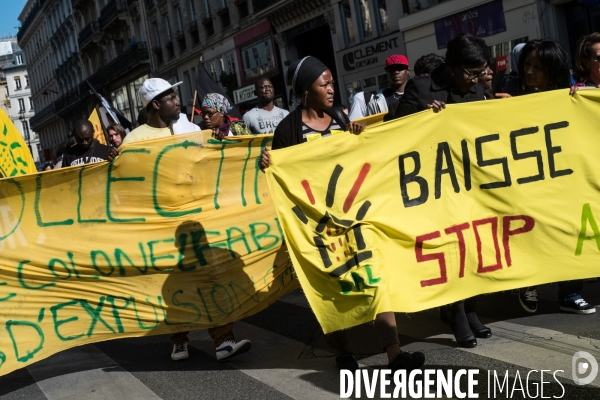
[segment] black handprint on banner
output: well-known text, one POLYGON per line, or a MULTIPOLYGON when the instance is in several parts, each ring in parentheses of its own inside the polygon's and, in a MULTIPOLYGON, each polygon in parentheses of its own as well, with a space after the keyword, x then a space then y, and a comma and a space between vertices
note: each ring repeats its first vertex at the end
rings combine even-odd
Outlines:
MULTIPOLYGON (((338 278, 363 262, 372 258, 373 254, 371 250, 367 250, 362 229, 363 225, 362 221, 369 210, 371 202, 367 200, 363 202, 352 220, 339 218, 331 212, 327 211, 320 219, 314 231, 315 235, 313 238, 315 245, 319 252, 323 265, 331 277, 338 278)), ((342 209, 344 213, 348 212, 353 204, 355 199, 371 168, 370 164, 365 162, 344 201, 342 209)), ((343 170, 343 166, 337 165, 330 178, 325 199, 326 207, 331 208, 334 204, 336 190, 339 178, 343 170)), ((308 181, 303 179, 302 184, 309 201, 313 206, 316 202, 312 190, 308 181)), ((309 221, 306 214, 296 205, 292 209, 299 220, 306 225, 309 221)), ((370 284, 377 283, 378 279, 372 277, 371 270, 367 268, 367 278, 370 284)), ((352 277, 357 287, 361 286, 357 280, 364 282, 359 275, 352 277)), ((349 287, 341 282, 343 292, 349 287)))

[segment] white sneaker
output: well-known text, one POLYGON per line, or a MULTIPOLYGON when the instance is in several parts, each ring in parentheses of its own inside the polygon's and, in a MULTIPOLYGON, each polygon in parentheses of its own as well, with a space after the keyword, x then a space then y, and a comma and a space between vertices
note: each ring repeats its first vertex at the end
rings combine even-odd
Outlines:
POLYGON ((216 348, 216 354, 217 360, 222 360, 236 356, 244 353, 251 349, 251 342, 248 340, 242 340, 236 343, 235 339, 229 339, 216 348))
POLYGON ((172 360, 176 361, 183 360, 189 358, 189 355, 187 347, 188 347, 188 343, 186 342, 187 343, 174 344, 173 346, 173 350, 171 356, 172 360))

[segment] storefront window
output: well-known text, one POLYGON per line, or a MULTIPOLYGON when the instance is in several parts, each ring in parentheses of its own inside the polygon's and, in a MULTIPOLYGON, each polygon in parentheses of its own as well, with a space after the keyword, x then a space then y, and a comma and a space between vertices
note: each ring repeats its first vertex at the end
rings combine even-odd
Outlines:
POLYGON ((141 88, 143 83, 150 76, 146 75, 137 79, 129 85, 130 89, 130 95, 133 100, 134 108, 132 118, 132 122, 137 121, 137 117, 139 113, 143 107, 143 105, 139 96, 139 89, 141 88))
MULTIPOLYGON (((511 72, 511 62, 510 57, 512 50, 517 44, 521 43, 525 43, 528 41, 528 37, 525 37, 517 39, 508 41, 494 45, 490 46, 490 51, 492 58, 498 59, 505 56, 505 67, 496 73, 495 75, 499 75, 500 72, 509 73, 511 72)), ((496 76, 493 77, 496 78, 496 76)))
POLYGON ((346 83, 346 92, 348 103, 351 108, 353 96, 360 92, 364 91, 368 91, 372 93, 377 93, 382 90, 390 86, 389 80, 387 74, 384 74, 373 76, 359 80, 346 83))
POLYGON ((372 36, 372 26, 368 4, 368 0, 356 0, 356 7, 359 11, 360 19, 361 34, 362 38, 366 38, 372 36))
POLYGON ((375 11, 378 27, 379 33, 389 30, 389 21, 387 7, 386 0, 375 0, 374 3, 375 7, 375 11))
POLYGON ((354 81, 346 84, 347 98, 348 104, 351 106, 354 95, 362 91, 360 81, 354 81))
POLYGON ((245 79, 250 80, 276 71, 275 59, 273 55, 273 49, 272 40, 270 36, 246 46, 241 49, 245 79))
POLYGON ((340 3, 340 11, 343 29, 344 37, 346 44, 347 45, 351 44, 355 42, 355 38, 354 29, 351 10, 350 4, 348 0, 347 0, 340 3))

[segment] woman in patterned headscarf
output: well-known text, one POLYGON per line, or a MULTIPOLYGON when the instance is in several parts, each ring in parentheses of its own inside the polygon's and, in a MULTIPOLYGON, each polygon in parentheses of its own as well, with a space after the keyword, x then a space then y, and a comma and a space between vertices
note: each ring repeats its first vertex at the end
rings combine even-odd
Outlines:
POLYGON ((228 114, 232 107, 227 99, 219 93, 209 93, 203 99, 201 108, 202 112, 202 117, 204 128, 208 129, 212 129, 214 137, 220 140, 225 136, 250 135, 251 131, 246 126, 243 121, 238 120, 234 121, 228 114))

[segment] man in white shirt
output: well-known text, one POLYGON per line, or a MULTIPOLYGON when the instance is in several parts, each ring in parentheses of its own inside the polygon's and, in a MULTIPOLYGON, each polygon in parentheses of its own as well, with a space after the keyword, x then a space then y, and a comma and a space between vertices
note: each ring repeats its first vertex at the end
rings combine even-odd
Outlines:
POLYGON ((357 93, 353 98, 352 105, 349 116, 350 120, 354 120, 375 114, 387 112, 396 104, 402 96, 407 82, 409 78, 410 72, 407 58, 403 55, 396 54, 387 58, 385 67, 390 83, 390 87, 379 91, 376 95, 366 92, 357 93))
POLYGON ((246 126, 250 129, 253 134, 260 134, 273 133, 281 120, 290 113, 286 110, 276 107, 273 102, 274 96, 274 90, 272 82, 267 78, 263 78, 256 82, 254 92, 258 99, 258 105, 244 114, 243 119, 246 126))
MULTIPOLYGON (((191 124, 181 112, 181 107, 176 95, 174 88, 184 82, 172 85, 165 80, 158 78, 146 79, 139 91, 140 98, 147 111, 148 119, 146 123, 135 129, 124 138, 123 144, 169 136, 179 133, 185 133, 193 131, 191 124)), ((248 351, 251 347, 251 342, 247 340, 236 341, 233 334, 233 322, 225 325, 208 329, 209 334, 213 339, 216 349, 217 360, 224 360, 248 351)), ((177 361, 189 358, 188 345, 188 332, 177 332, 169 335, 173 345, 173 350, 171 356, 172 360, 177 361)))

